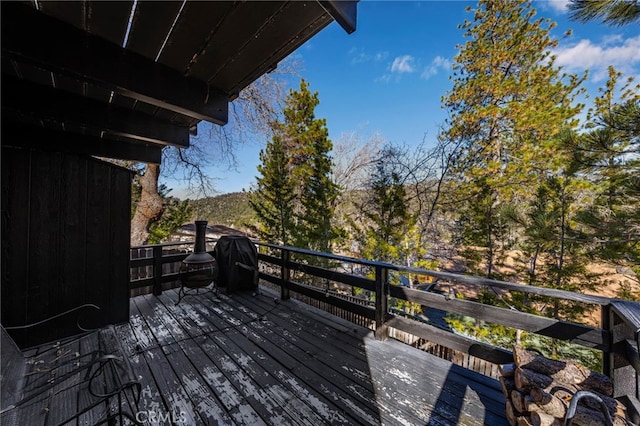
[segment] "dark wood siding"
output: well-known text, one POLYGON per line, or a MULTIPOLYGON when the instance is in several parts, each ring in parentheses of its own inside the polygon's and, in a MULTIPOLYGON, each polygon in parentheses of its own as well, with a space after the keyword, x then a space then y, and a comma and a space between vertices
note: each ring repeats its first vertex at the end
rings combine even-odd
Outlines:
POLYGON ((86 303, 100 305, 101 311, 86 310, 25 332, 12 333, 20 345, 29 346, 77 332, 76 321, 86 328, 127 321, 129 312, 128 289, 128 259, 130 224, 131 175, 129 171, 99 160, 78 155, 48 152, 2 146, 2 325, 17 326, 36 322, 86 303))

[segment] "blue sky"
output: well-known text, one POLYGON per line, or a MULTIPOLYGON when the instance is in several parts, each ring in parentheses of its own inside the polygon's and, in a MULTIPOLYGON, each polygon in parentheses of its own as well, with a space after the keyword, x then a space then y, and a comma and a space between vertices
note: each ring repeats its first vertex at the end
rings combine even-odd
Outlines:
MULTIPOLYGON (((464 11, 467 5, 475 6, 475 2, 459 1, 382 1, 362 0, 358 6, 358 20, 356 32, 348 36, 335 21, 291 55, 292 59, 301 64, 300 75, 310 83, 311 90, 319 92, 320 105, 316 109, 316 116, 327 120, 330 137, 335 142, 345 135, 356 133, 361 141, 378 135, 385 141, 415 145, 422 142, 433 143, 446 114, 441 108, 441 98, 451 86, 449 79, 451 65, 457 52, 456 45, 464 44, 463 32, 456 27, 466 19, 472 20, 472 14, 464 11)), ((538 16, 550 18, 559 24, 551 35, 561 40, 556 52, 557 63, 567 71, 580 73, 589 68, 590 74, 586 87, 592 93, 605 82, 607 65, 613 65, 628 76, 640 77, 640 28, 635 24, 619 27, 609 27, 597 22, 584 24, 568 20, 565 0, 535 1, 538 16), (570 37, 561 38, 569 28, 574 32, 570 37)), ((265 141, 237 145, 237 171, 221 165, 210 170, 211 176, 217 179, 216 187, 221 194, 249 189, 255 180, 259 152, 265 141)), ((178 186, 168 183, 174 190, 173 195, 184 196, 178 186)), ((299 79, 292 79, 291 88, 299 87, 299 79)))

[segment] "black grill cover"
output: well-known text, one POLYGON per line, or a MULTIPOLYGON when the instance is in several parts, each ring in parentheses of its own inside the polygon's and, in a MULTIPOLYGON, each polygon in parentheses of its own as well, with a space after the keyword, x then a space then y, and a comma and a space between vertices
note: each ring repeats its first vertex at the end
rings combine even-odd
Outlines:
POLYGON ((258 285, 258 262, 257 251, 255 246, 250 239, 244 236, 224 236, 219 239, 214 248, 214 253, 218 266, 218 277, 216 282, 219 287, 226 287, 228 294, 238 290, 255 289, 258 285))

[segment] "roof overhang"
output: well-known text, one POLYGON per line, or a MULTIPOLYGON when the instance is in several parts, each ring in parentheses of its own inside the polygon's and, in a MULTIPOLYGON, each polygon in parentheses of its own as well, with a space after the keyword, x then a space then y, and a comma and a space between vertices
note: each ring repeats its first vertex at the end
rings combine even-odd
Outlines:
POLYGON ((163 146, 188 147, 190 134, 202 120, 221 125, 227 123, 228 105, 241 91, 334 20, 350 33, 355 30, 357 1, 177 1, 155 2, 136 1, 108 2, 99 1, 67 2, 35 1, 31 3, 1 2, 3 145, 9 130, 36 128, 31 134, 38 135, 47 130, 72 135, 65 149, 80 147, 79 152, 117 158, 160 160, 158 154, 163 146), (6 119, 13 123, 5 129, 6 119))

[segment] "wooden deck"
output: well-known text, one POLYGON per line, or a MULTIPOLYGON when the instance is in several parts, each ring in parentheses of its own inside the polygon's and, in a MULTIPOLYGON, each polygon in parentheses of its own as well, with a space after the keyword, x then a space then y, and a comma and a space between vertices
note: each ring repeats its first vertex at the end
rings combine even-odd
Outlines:
POLYGON ((273 294, 261 288, 260 294, 244 293, 216 296, 211 292, 186 297, 176 306, 177 290, 166 291, 158 297, 152 295, 132 297, 130 322, 116 327, 134 369, 141 379, 143 392, 139 406, 139 418, 158 425, 169 416, 177 424, 314 425, 324 424, 415 425, 507 425, 504 415, 504 398, 496 381, 452 364, 394 340, 376 341, 371 331, 294 301, 281 301, 273 294))

